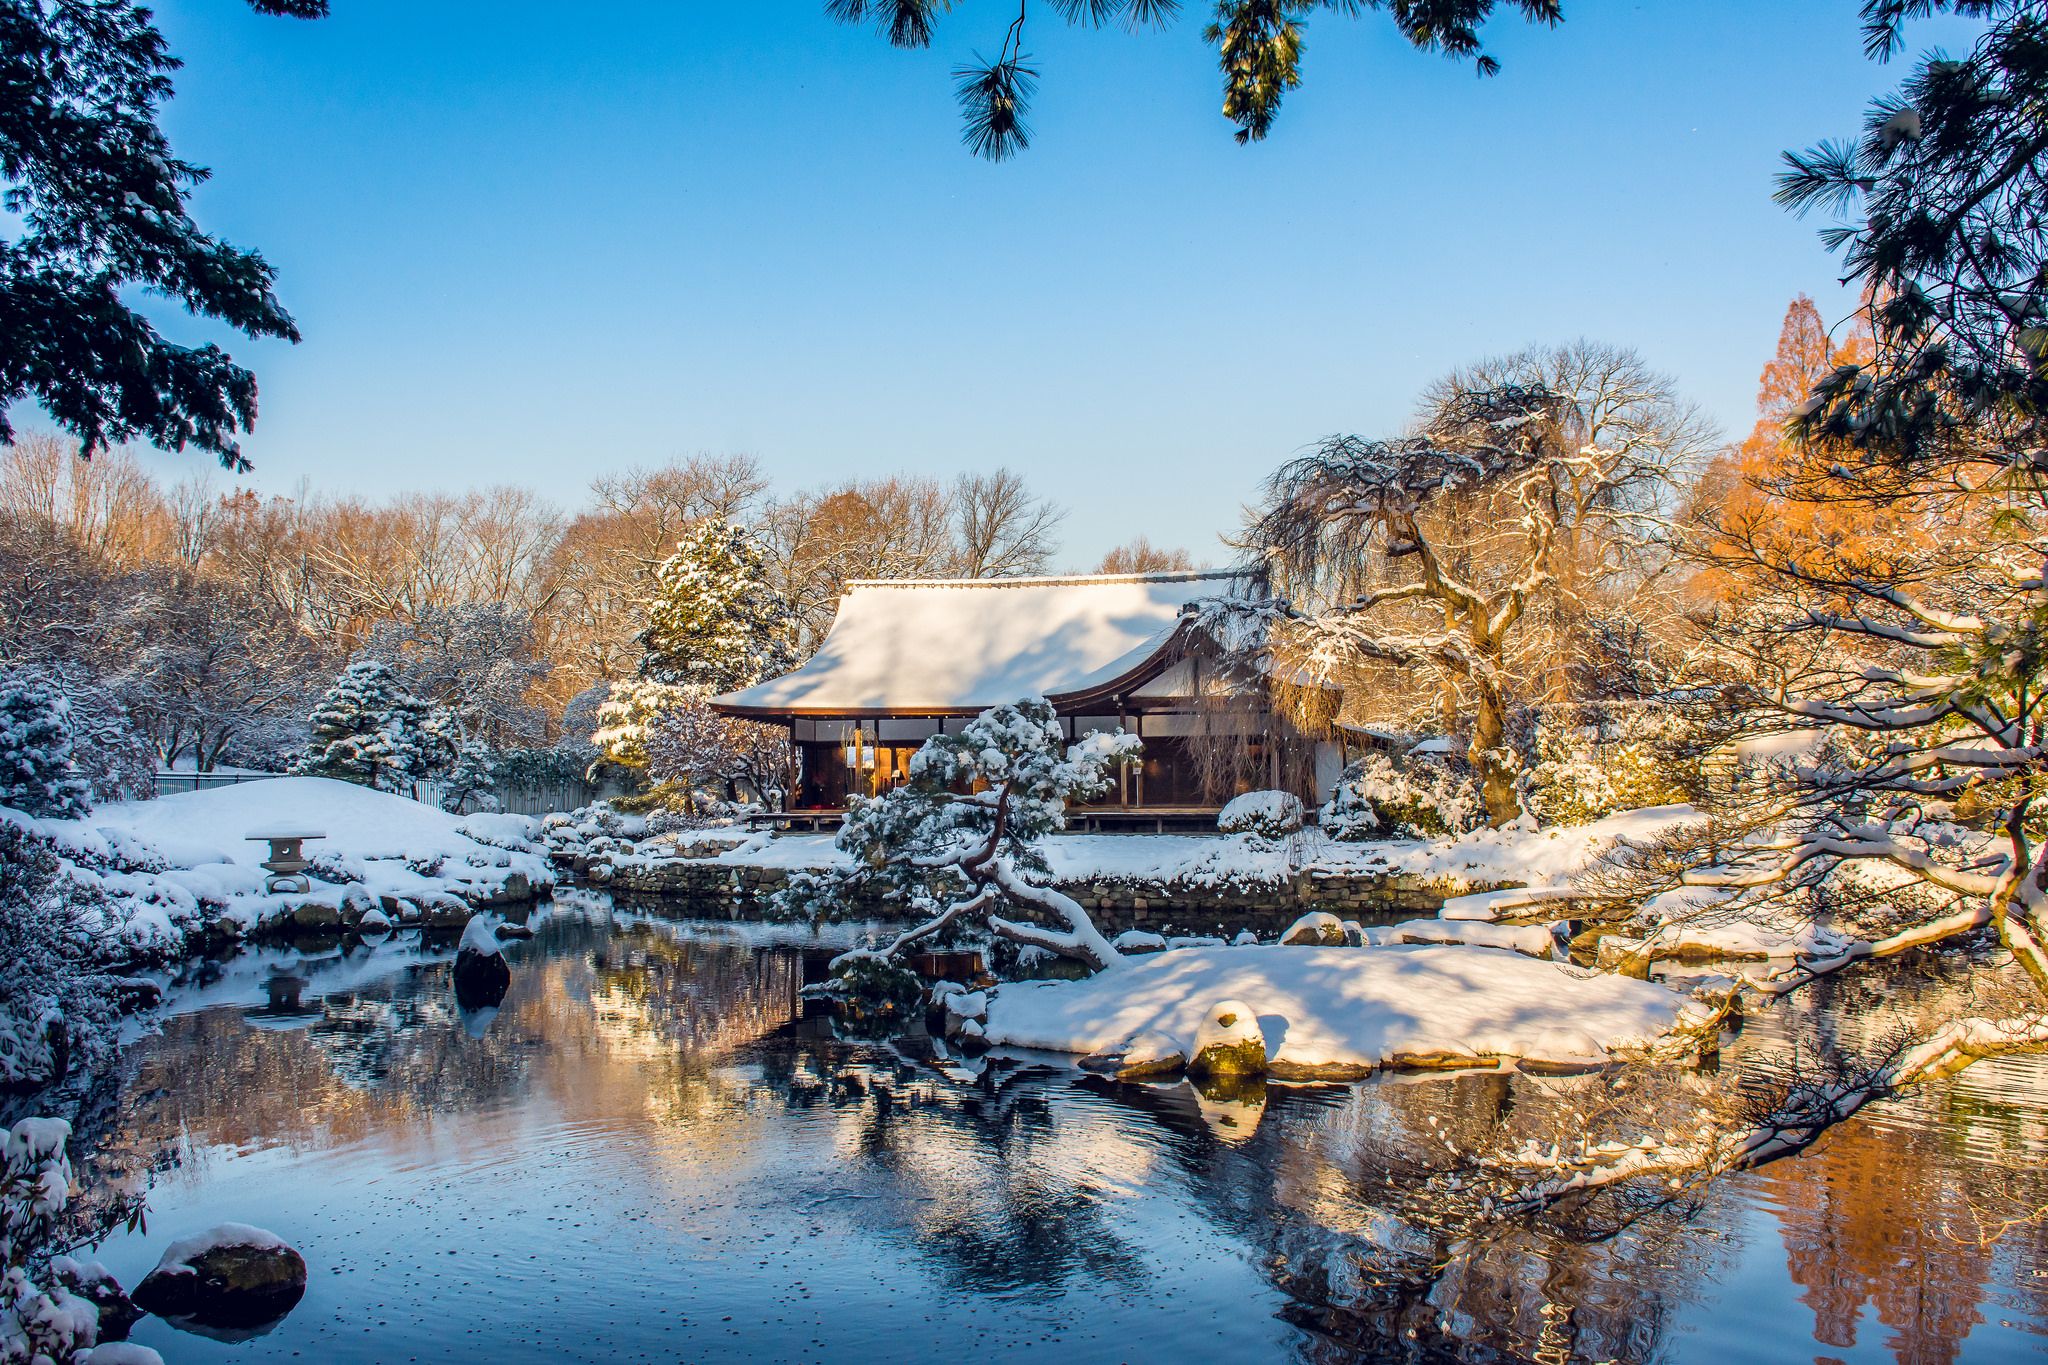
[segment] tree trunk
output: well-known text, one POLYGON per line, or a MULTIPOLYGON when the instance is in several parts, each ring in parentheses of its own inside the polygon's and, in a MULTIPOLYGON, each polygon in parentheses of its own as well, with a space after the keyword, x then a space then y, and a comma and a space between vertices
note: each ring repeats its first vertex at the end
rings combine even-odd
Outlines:
POLYGON ((1516 769, 1508 759, 1506 735, 1506 701, 1495 689, 1483 684, 1478 689, 1478 701, 1468 754, 1486 811, 1489 825, 1498 828, 1510 823, 1523 814, 1516 787, 1516 769))

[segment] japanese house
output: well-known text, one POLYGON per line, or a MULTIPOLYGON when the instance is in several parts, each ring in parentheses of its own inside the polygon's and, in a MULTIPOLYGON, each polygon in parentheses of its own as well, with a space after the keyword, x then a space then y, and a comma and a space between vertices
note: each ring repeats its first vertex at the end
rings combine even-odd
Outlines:
POLYGON ((1021 579, 861 581, 850 584, 818 654, 794 671, 713 700, 727 714, 789 727, 793 752, 792 817, 836 815, 852 793, 875 795, 907 780, 910 759, 927 737, 959 727, 988 707, 1040 695, 1053 704, 1069 737, 1120 727, 1141 737, 1144 755, 1104 800, 1077 813, 1076 824, 1158 829, 1209 824, 1224 801, 1241 791, 1280 786, 1310 799, 1329 781, 1332 756, 1273 713, 1261 680, 1225 659, 1192 624, 1189 608, 1199 600, 1264 592, 1257 579, 1224 571, 1021 579))

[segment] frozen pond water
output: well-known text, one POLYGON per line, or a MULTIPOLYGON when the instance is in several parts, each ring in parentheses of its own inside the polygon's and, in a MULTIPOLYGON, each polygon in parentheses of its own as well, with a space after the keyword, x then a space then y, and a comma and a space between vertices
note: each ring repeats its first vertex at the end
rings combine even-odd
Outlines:
MULTIPOLYGON (((298 1246, 313 1270, 307 1299, 268 1335, 237 1343, 213 1342, 148 1318, 134 1334, 174 1362, 972 1360, 1049 1353, 1062 1360, 1451 1358, 2008 1361, 2037 1359, 2048 1340, 2048 1257, 2038 1226, 1980 1247, 1964 1214, 2027 1163, 2048 1164, 2048 1070, 2033 1061, 1991 1066, 1836 1132, 1815 1155, 1723 1184, 1694 1220, 1588 1247, 1504 1248, 1495 1269, 1456 1288, 1362 1290, 1345 1277, 1346 1245, 1383 1222, 1361 1154, 1373 1134, 1486 1123, 1532 1100, 1533 1081, 1486 1074, 1267 1091, 1264 1105, 1207 1102, 1185 1087, 1116 1088, 1049 1059, 994 1059, 978 1077, 920 1049, 834 1040, 828 1022, 802 1018, 803 949, 718 925, 617 916, 597 901, 559 906, 509 952, 516 980, 494 1019, 464 1019, 453 1006, 446 956, 405 940, 320 957, 255 953, 175 989, 163 1031, 132 1049, 106 1147, 150 1192, 149 1231, 110 1240, 99 1255, 131 1286, 171 1238, 225 1219, 259 1223, 298 1246)), ((1765 1065, 1769 1023, 1724 1056, 1723 1066, 1765 1065)))

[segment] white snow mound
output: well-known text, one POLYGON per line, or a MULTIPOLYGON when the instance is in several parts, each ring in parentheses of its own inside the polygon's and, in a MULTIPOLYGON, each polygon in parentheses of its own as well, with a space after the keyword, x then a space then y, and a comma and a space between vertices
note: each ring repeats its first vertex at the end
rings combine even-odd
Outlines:
POLYGON ((1138 1035, 1154 1031, 1192 1045, 1209 1007, 1218 1000, 1243 1000, 1256 1011, 1270 1061, 1305 1066, 1383 1066, 1401 1053, 1489 1056, 1558 1063, 1596 1062, 1618 1047, 1649 1040, 1671 1028, 1689 1001, 1661 984, 1574 969, 1512 953, 1460 946, 1392 946, 1374 949, 1263 946, 1184 950, 1147 956, 1085 980, 1007 983, 990 1002, 986 1033, 992 1043, 1081 1054, 1108 1053, 1138 1035))

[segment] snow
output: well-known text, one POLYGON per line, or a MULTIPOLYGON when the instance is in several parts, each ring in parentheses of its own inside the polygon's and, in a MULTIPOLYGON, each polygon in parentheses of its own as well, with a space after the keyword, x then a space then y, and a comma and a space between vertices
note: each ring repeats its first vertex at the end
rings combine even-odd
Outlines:
POLYGON ((1445 919, 1418 919, 1390 926, 1380 937, 1388 944, 1416 943, 1459 944, 1516 952, 1530 957, 1548 959, 1558 956, 1558 941, 1548 928, 1538 925, 1516 927, 1480 922, 1458 922, 1445 919))
POLYGON ((1178 627, 1183 606, 1197 599, 1226 594, 1239 579, 1229 573, 1168 574, 1025 579, 858 582, 851 584, 825 641, 813 659, 791 672, 716 699, 719 706, 743 713, 902 711, 975 712, 1030 696, 1056 696, 1101 685, 1140 667, 1165 645, 1178 627))
POLYGON ((226 1222, 200 1233, 173 1242, 164 1250, 155 1271, 170 1274, 191 1273, 192 1262, 212 1251, 227 1248, 248 1248, 260 1251, 292 1250, 287 1243, 269 1231, 242 1223, 226 1222))
POLYGON ((471 953, 485 957, 502 956, 502 945, 488 916, 478 915, 472 917, 465 926, 458 945, 458 953, 471 953))
POLYGON ((476 903, 510 893, 516 876, 536 890, 553 885, 555 873, 539 844, 514 842, 520 817, 494 817, 483 827, 410 799, 327 778, 282 777, 105 807, 77 820, 36 820, 0 808, 0 818, 24 824, 51 839, 78 877, 104 890, 118 919, 105 930, 133 950, 158 956, 183 950, 188 934, 219 920, 246 932, 310 903, 343 909, 350 918, 367 913, 384 896, 425 904, 451 896, 476 903), (268 844, 247 838, 245 830, 326 830, 323 842, 306 850, 315 860, 309 892, 269 893, 265 887, 268 844), (463 832, 471 826, 495 836, 487 844, 463 832), (322 873, 350 877, 350 881, 321 880, 322 873))
POLYGON ((1115 1053, 1128 1040, 1152 1032, 1191 1044, 1211 1006, 1226 1000, 1243 1000, 1256 1012, 1270 1058, 1284 1075, 1284 1067, 1381 1067, 1405 1055, 1508 1058, 1574 1065, 1604 1059, 1617 1049, 1650 1041, 1698 1006, 1662 985, 1471 947, 1403 946, 1360 948, 1260 947, 1185 950, 1147 956, 1082 981, 1007 983, 990 1001, 986 1035, 995 1044, 1081 1054, 1115 1053))
POLYGON ((1302 803, 1293 793, 1274 790, 1247 792, 1232 799, 1219 812, 1217 826, 1222 832, 1282 835, 1300 829, 1306 817, 1302 803))
POLYGON ((135 1343, 123 1341, 104 1343, 79 1354, 75 1358, 79 1365, 165 1365, 163 1357, 151 1348, 135 1343))
MULTIPOLYGON (((1584 826, 1558 829, 1483 829, 1455 838, 1353 842, 1333 840, 1311 829, 1278 841, 1251 835, 1059 834, 1040 846, 1056 883, 1142 882, 1216 888, 1256 889, 1284 886, 1301 873, 1415 878, 1450 889, 1548 884, 1569 880, 1622 839, 1647 840, 1665 829, 1700 818, 1690 806, 1669 806, 1619 813, 1584 826)), ((831 834, 783 834, 757 840, 704 861, 728 865, 795 870, 846 869, 851 861, 835 848, 831 834)))

